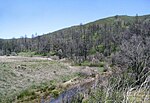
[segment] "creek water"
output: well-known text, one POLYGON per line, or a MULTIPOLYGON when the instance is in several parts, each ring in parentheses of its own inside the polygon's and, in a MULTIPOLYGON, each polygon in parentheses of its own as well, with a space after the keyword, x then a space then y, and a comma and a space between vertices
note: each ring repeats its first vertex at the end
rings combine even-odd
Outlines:
POLYGON ((81 98, 79 94, 82 94, 82 96, 86 95, 88 93, 89 89, 90 89, 94 88, 95 84, 95 81, 93 80, 91 81, 85 82, 79 85, 77 85, 59 94, 60 95, 56 98, 51 98, 49 99, 51 100, 47 101, 44 102, 44 100, 40 103, 71 103, 74 98, 78 99, 81 98))
POLYGON ((73 97, 77 96, 78 93, 82 91, 78 89, 80 88, 77 87, 75 87, 71 89, 63 92, 56 98, 54 100, 54 98, 50 100, 50 102, 48 103, 71 103, 73 97))

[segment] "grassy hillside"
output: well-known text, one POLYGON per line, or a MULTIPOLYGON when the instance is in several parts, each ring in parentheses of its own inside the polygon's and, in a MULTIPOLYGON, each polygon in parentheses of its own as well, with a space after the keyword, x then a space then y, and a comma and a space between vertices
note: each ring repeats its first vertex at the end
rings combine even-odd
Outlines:
MULTIPOLYGON (((118 16, 119 19, 127 23, 133 23, 134 22, 136 18, 135 17, 137 16, 133 16, 121 15, 117 15, 115 16, 109 17, 101 19, 91 22, 90 22, 86 24, 82 24, 86 26, 93 25, 93 24, 96 25, 102 25, 107 24, 105 23, 111 24, 115 22, 117 16, 118 16)), ((66 32, 72 29, 79 29, 80 27, 80 25, 75 25, 77 26, 74 26, 62 29, 51 33, 45 34, 42 36, 51 35, 58 34, 60 32, 66 32)), ((147 19, 150 19, 150 15, 144 15, 143 16, 139 16, 137 17, 141 20, 147 19)))

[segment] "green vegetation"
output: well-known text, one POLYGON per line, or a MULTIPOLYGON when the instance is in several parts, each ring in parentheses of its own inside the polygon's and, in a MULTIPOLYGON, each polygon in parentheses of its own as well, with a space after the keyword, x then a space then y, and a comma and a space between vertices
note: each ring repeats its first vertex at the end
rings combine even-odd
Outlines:
POLYGON ((101 44, 100 46, 99 44, 97 48, 100 53, 103 53, 105 49, 104 45, 101 44))
POLYGON ((94 63, 87 61, 85 61, 80 64, 75 64, 78 65, 83 66, 96 67, 104 67, 105 62, 104 64, 104 62, 94 63))
POLYGON ((18 55, 21 56, 27 57, 31 57, 35 56, 35 52, 27 51, 29 52, 19 52, 18 55))
POLYGON ((95 48, 93 47, 89 50, 89 54, 91 54, 91 55, 96 53, 97 52, 95 48))
POLYGON ((76 77, 81 77, 80 73, 76 72, 76 73, 71 74, 73 75, 64 75, 61 77, 61 81, 64 82, 68 81, 73 78, 76 77))
POLYGON ((21 91, 17 96, 17 102, 22 102, 20 101, 25 102, 25 101, 28 102, 33 102, 34 103, 34 101, 36 101, 41 98, 44 97, 45 99, 48 95, 53 94, 51 95, 55 94, 56 97, 56 91, 55 93, 56 89, 55 91, 56 86, 56 82, 53 80, 49 81, 48 83, 48 81, 43 83, 37 84, 35 84, 31 86, 25 90, 21 91))
POLYGON ((52 51, 51 51, 46 55, 51 56, 53 56, 57 54, 56 52, 52 51))

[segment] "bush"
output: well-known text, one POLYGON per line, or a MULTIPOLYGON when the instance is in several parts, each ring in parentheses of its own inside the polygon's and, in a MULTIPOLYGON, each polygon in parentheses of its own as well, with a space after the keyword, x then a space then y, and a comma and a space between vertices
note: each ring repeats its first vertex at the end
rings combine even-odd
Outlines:
POLYGON ((90 48, 89 54, 95 54, 96 52, 96 50, 93 46, 91 50, 90 48))
POLYGON ((99 67, 104 67, 104 62, 100 62, 99 65, 99 67))
POLYGON ((51 50, 48 54, 48 55, 53 56, 57 54, 56 52, 52 51, 51 50))
POLYGON ((100 44, 102 45, 98 45, 98 51, 101 53, 103 53, 105 49, 104 46, 105 45, 100 44))
POLYGON ((92 64, 88 61, 83 61, 85 62, 81 63, 81 66, 90 66, 92 64))
POLYGON ((11 52, 11 54, 9 55, 13 56, 17 56, 17 53, 15 52, 11 52))

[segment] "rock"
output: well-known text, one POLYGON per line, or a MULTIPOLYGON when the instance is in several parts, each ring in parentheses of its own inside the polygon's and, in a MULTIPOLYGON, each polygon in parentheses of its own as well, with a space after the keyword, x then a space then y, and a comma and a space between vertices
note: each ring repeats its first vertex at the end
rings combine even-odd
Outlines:
POLYGON ((54 59, 51 58, 47 58, 47 60, 52 61, 54 59))
POLYGON ((59 60, 59 57, 55 55, 50 57, 52 58, 51 59, 55 60, 59 60))

